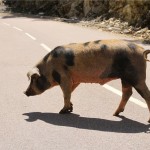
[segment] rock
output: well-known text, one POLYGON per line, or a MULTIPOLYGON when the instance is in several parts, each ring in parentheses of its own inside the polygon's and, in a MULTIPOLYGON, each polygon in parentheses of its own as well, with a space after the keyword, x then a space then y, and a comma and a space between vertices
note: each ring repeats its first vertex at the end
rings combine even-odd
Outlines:
POLYGON ((39 12, 38 15, 42 16, 43 14, 44 16, 44 12, 39 12))
POLYGON ((129 29, 125 29, 125 31, 124 29, 122 33, 127 34, 131 34, 132 32, 133 31, 129 29))
POLYGON ((113 31, 118 33, 119 32, 120 34, 121 28, 117 27, 112 27, 113 31))
POLYGON ((142 34, 148 31, 148 30, 147 26, 146 28, 144 28, 134 33, 134 35, 142 34))
POLYGON ((148 30, 145 32, 149 34, 150 32, 150 30, 148 30))

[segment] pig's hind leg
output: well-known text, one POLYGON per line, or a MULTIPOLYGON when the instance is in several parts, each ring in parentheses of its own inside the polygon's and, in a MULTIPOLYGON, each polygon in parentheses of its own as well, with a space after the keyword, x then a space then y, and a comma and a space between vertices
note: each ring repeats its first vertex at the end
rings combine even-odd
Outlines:
POLYGON ((123 112, 125 108, 125 106, 127 102, 132 94, 132 86, 125 81, 121 80, 122 82, 122 98, 120 103, 117 109, 113 115, 116 116, 118 116, 120 112, 123 112))
MULTIPOLYGON (((143 82, 141 82, 135 86, 134 86, 137 91, 145 100, 147 104, 149 111, 150 113, 150 92, 144 80, 143 82)), ((150 124, 150 117, 148 121, 150 124)))

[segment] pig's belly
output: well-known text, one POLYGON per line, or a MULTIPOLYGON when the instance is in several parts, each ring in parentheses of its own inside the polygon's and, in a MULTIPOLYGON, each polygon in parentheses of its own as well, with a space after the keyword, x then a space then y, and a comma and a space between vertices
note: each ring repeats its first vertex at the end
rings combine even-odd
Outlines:
POLYGON ((74 83, 98 83, 102 85, 112 80, 116 79, 118 78, 100 78, 100 77, 99 73, 97 76, 97 74, 93 75, 89 76, 91 75, 76 74, 72 75, 73 84, 74 83))

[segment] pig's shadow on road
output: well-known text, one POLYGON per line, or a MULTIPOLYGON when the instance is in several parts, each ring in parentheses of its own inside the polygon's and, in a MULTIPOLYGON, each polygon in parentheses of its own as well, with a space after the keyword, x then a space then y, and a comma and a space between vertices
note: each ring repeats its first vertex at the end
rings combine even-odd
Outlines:
POLYGON ((110 132, 127 133, 137 133, 144 132, 149 133, 150 131, 150 127, 149 123, 148 125, 132 120, 127 118, 123 116, 120 116, 118 117, 122 119, 119 121, 115 121, 97 118, 93 118, 81 117, 79 115, 75 114, 68 114, 62 115, 54 113, 48 113, 34 112, 30 112, 32 113, 28 113, 22 114, 28 116, 29 118, 24 120, 31 122, 35 122, 33 121, 41 120, 47 123, 59 126, 72 127, 82 129, 93 130, 110 132))

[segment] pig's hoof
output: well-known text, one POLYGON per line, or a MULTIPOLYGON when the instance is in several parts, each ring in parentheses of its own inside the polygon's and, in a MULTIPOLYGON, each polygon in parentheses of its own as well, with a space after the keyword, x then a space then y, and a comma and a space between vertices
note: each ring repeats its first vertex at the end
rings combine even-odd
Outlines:
POLYGON ((72 106, 69 108, 63 108, 59 113, 59 114, 63 114, 70 113, 73 111, 73 107, 72 106))
POLYGON ((115 116, 119 116, 119 112, 116 112, 112 115, 115 116))
POLYGON ((120 113, 124 111, 124 109, 120 110, 118 110, 112 115, 115 116, 119 116, 120 113))

